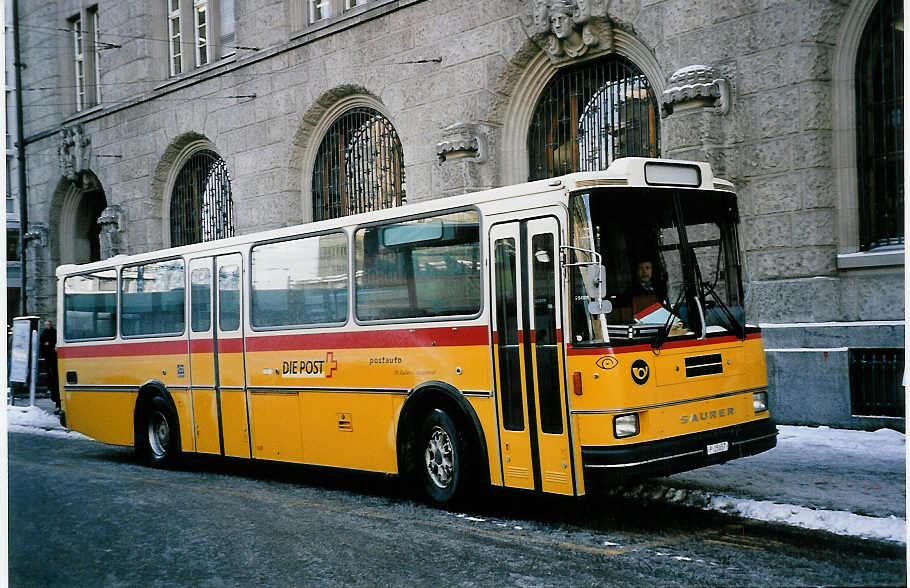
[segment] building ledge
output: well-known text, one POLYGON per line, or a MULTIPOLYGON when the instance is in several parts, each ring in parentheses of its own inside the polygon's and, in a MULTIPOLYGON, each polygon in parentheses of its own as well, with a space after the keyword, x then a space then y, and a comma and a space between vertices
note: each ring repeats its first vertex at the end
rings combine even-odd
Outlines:
POLYGON ((905 263, 905 251, 903 247, 875 251, 841 254, 837 254, 837 270, 843 270, 858 269, 891 266, 903 266, 905 263))

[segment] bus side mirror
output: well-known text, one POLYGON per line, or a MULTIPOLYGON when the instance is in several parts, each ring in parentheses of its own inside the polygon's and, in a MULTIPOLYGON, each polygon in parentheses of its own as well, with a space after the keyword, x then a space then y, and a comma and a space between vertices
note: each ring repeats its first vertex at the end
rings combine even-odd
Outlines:
POLYGON ((612 310, 612 305, 610 301, 605 299, 606 293, 606 272, 605 267, 601 264, 596 265, 589 265, 583 268, 582 272, 586 291, 588 297, 593 299, 588 304, 588 310, 590 314, 595 315, 609 314, 612 310))
POLYGON ((602 299, 596 300, 588 302, 588 312, 593 315, 597 315, 608 314, 612 312, 612 304, 609 300, 602 299))

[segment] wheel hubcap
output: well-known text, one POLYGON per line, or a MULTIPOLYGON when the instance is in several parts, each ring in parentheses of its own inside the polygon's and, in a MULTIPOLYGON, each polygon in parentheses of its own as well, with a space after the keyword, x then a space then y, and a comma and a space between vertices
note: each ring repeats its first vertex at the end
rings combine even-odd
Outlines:
POLYGON ((156 457, 162 457, 167 453, 167 449, 169 445, 169 426, 166 418, 161 412, 157 411, 150 415, 148 426, 148 436, 150 449, 156 457))
POLYGON ((454 475, 454 465, 455 458, 453 445, 450 437, 445 430, 438 426, 434 426, 429 435, 425 452, 425 460, 427 473, 431 481, 440 488, 446 488, 452 483, 454 475))

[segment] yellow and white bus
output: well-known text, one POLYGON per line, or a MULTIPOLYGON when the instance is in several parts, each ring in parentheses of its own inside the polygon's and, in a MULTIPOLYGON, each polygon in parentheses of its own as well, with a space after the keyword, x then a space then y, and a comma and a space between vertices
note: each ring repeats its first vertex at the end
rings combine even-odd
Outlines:
POLYGON ((776 430, 768 410, 766 370, 760 330, 745 323, 736 198, 731 183, 715 178, 708 164, 628 157, 599 172, 587 172, 270 231, 58 269, 58 314, 63 334, 58 350, 66 425, 104 443, 133 447, 151 465, 168 465, 185 452, 356 469, 405 476, 437 503, 448 503, 479 483, 580 497, 592 481, 674 473, 768 450, 776 445, 776 430))

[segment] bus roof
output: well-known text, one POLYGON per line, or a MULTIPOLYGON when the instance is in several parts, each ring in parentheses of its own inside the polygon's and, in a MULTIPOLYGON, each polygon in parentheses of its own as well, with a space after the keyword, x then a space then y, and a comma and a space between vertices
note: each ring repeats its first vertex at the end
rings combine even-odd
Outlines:
POLYGON ((235 248, 252 242, 286 238, 304 233, 317 233, 406 216, 416 216, 444 209, 452 209, 522 196, 532 196, 546 193, 608 187, 636 187, 658 189, 677 189, 733 191, 733 183, 714 177, 710 164, 702 162, 649 158, 630 157, 614 160, 607 170, 571 173, 567 175, 501 187, 439 199, 434 199, 392 208, 290 226, 200 243, 127 255, 119 255, 99 261, 83 264, 65 264, 57 267, 55 274, 59 277, 76 273, 82 273, 155 259, 235 248))

